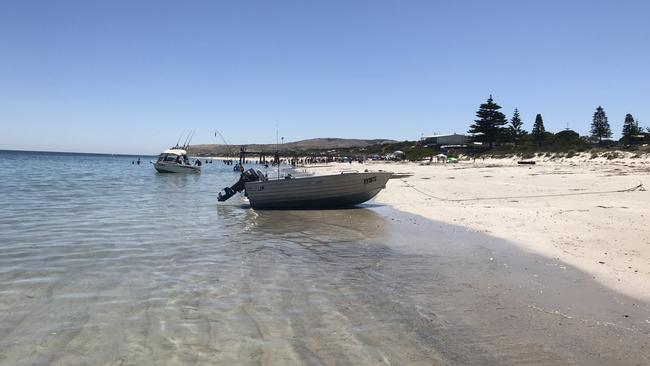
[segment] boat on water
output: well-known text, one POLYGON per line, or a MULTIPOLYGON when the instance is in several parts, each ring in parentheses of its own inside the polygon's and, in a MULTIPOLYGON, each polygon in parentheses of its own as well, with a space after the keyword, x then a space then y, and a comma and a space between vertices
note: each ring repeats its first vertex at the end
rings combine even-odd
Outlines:
POLYGON ((172 148, 167 150, 166 150, 159 155, 158 160, 154 164, 154 168, 161 173, 201 173, 201 164, 199 159, 193 166, 188 158, 186 150, 178 148, 172 148))
POLYGON ((239 181, 231 187, 225 187, 224 192, 219 193, 218 201, 226 201, 238 192, 244 191, 253 209, 295 209, 318 208, 336 208, 353 206, 370 200, 382 190, 392 174, 391 172, 345 172, 335 175, 316 176, 295 178, 287 175, 286 179, 268 180, 260 170, 248 169, 242 173, 239 181))

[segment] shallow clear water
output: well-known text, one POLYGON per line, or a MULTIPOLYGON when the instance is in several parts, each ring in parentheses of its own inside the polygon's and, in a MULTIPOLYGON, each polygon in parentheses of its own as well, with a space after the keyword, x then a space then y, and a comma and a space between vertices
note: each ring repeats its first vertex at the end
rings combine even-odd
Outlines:
POLYGON ((245 362, 258 360, 260 348, 276 349, 272 358, 279 362, 300 362, 304 357, 293 350, 291 312, 282 294, 316 290, 314 286, 334 275, 330 271, 345 267, 360 257, 374 258, 376 249, 355 248, 371 234, 375 236, 383 219, 368 209, 317 212, 256 212, 243 206, 238 196, 225 204, 217 204, 217 191, 239 178, 230 167, 220 163, 204 164, 201 175, 158 174, 145 157, 141 165, 131 164, 135 157, 117 156, 1 152, 0 167, 3 194, 0 198, 0 360, 8 364, 57 363, 110 363, 139 364, 162 361, 166 364, 202 361, 245 362), (277 327, 278 338, 269 344, 261 342, 260 320, 250 314, 246 304, 261 296, 270 308, 263 311, 277 327))
POLYGON ((435 364, 643 364, 648 358, 648 328, 642 320, 650 311, 629 307, 633 302, 592 284, 590 278, 570 268, 557 273, 558 263, 516 251, 498 240, 391 211, 389 207, 373 204, 350 210, 253 211, 236 196, 224 204, 217 203, 217 191, 239 178, 229 167, 218 163, 204 165, 201 175, 157 174, 145 157, 141 166, 130 164, 136 157, 0 152, 0 365, 128 365, 243 364, 247 365, 380 364, 428 365, 435 364), (555 311, 572 315, 560 319, 555 311), (621 321, 619 311, 630 316, 621 321))

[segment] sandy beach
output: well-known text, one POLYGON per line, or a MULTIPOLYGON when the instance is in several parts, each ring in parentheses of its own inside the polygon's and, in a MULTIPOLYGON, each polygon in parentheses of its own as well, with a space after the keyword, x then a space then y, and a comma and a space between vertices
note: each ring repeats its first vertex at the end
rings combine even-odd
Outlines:
POLYGON ((554 159, 541 156, 535 158, 536 165, 518 165, 519 158, 463 160, 456 164, 436 164, 426 165, 410 162, 369 162, 362 164, 331 163, 326 166, 306 167, 305 171, 316 174, 328 174, 347 169, 387 170, 398 174, 376 198, 377 202, 388 204, 400 210, 445 223, 458 225, 505 240, 525 250, 572 265, 589 274, 598 282, 620 293, 648 302, 650 297, 650 228, 647 224, 650 217, 650 194, 642 184, 650 184, 650 157, 635 157, 631 154, 621 153, 618 159, 594 158, 587 154, 580 154, 571 158, 554 159))

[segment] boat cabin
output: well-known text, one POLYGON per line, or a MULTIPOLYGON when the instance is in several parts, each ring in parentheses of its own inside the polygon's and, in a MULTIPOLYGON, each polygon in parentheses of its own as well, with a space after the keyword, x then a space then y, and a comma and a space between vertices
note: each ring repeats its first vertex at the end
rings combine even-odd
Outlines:
POLYGON ((161 153, 158 158, 157 162, 162 163, 172 163, 190 165, 190 162, 187 156, 187 152, 185 150, 177 149, 168 149, 161 153))

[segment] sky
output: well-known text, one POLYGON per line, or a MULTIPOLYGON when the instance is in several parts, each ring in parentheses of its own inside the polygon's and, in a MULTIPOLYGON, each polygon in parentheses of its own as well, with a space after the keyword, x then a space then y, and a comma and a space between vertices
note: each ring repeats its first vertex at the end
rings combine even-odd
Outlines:
POLYGON ((192 143, 223 143, 213 132, 218 129, 230 144, 275 143, 277 133, 288 141, 321 137, 411 139, 436 133, 466 133, 480 104, 491 94, 509 119, 516 107, 529 131, 538 112, 542 114, 547 131, 557 132, 567 127, 587 135, 595 108, 602 104, 617 139, 626 113, 632 113, 642 126, 650 126, 650 1, 547 0, 479 1, 342 0, 130 1, 65 1, 0 0, 0 149, 154 154, 176 143, 179 136, 195 131, 192 143))

